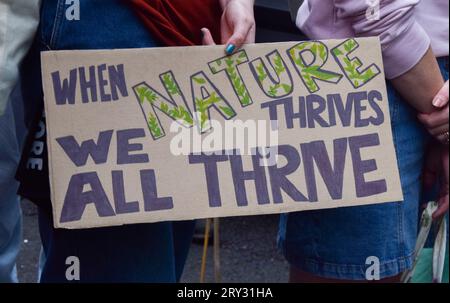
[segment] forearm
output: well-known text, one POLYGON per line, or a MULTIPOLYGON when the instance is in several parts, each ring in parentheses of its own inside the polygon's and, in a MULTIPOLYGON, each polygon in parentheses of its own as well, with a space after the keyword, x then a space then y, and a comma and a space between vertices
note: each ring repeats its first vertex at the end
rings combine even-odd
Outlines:
POLYGON ((430 48, 415 66, 407 72, 398 77, 391 80, 392 84, 405 100, 419 112, 422 113, 430 113, 435 111, 432 102, 433 99, 440 90, 444 84, 444 81, 439 69, 435 56, 430 48))

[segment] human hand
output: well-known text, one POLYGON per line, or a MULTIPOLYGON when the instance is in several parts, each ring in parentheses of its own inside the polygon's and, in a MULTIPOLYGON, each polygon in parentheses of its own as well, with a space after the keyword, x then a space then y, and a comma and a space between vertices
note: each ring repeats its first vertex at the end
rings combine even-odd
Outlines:
POLYGON ((254 6, 254 0, 220 0, 221 5, 223 10, 223 14, 221 20, 221 43, 226 45, 226 52, 229 56, 237 49, 239 49, 244 43, 254 43, 255 39, 255 29, 256 31, 253 6, 254 6))
POLYGON ((449 97, 449 82, 447 81, 440 91, 435 97, 433 101, 433 104, 436 109, 433 113, 427 114, 418 114, 419 121, 424 124, 430 134, 440 142, 445 145, 449 145, 449 103, 448 105, 449 97))

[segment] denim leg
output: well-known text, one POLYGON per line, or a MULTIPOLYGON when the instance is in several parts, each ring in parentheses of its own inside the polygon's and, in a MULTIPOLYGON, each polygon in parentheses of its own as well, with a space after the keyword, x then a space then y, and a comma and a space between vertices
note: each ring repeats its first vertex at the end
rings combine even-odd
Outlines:
POLYGON ((53 229, 52 217, 43 212, 39 212, 39 224, 46 260, 42 270, 41 282, 48 283, 56 283, 79 282, 66 280, 66 271, 69 267, 65 262, 70 257, 75 257, 79 259, 80 283, 173 283, 177 282, 175 263, 172 223, 141 224, 82 230, 73 230, 53 229))
POLYGON ((15 263, 20 248, 22 235, 21 230, 22 221, 21 217, 20 200, 16 192, 18 187, 18 183, 14 178, 18 163, 20 154, 20 150, 16 134, 16 127, 14 114, 11 102, 9 102, 4 115, 0 117, 0 283, 8 283, 17 282, 17 275, 15 263))
POLYGON ((425 131, 416 121, 415 113, 400 97, 389 84, 388 89, 393 134, 404 197, 404 201, 389 203, 302 212, 282 215, 280 222, 279 244, 286 258, 290 264, 299 269, 320 277, 347 280, 366 280, 367 258, 376 257, 380 264, 379 271, 381 279, 396 276, 412 266, 412 257, 416 239, 421 185, 420 178, 427 138, 425 131))
POLYGON ((183 273, 184 266, 186 262, 195 228, 195 221, 183 221, 179 222, 172 222, 173 230, 174 251, 175 259, 175 268, 176 280, 179 281, 183 273))
MULTIPOLYGON (((413 253, 416 242, 420 200, 421 202, 421 175, 425 150, 430 138, 423 127, 418 123, 415 112, 388 83, 387 84, 393 135, 404 197, 404 201, 384 204, 302 212, 281 215, 279 231, 279 245, 284 255, 290 264, 299 269, 318 276, 335 279, 354 280, 365 280, 365 274, 368 267, 366 261, 368 257, 377 257, 380 262, 380 278, 385 278, 395 276, 410 268, 413 264, 413 253)), ((445 69, 443 62, 439 60, 443 77, 448 80, 448 63, 445 69)))
MULTIPOLYGON (((142 224, 80 230, 53 229, 51 214, 39 207, 39 221, 40 233, 43 245, 43 256, 41 282, 78 282, 66 280, 66 271, 69 266, 65 264, 68 257, 78 257, 80 267, 80 282, 177 282, 182 272, 193 232, 193 222, 142 224)), ((69 21, 65 19, 65 0, 43 0, 39 36, 40 50, 134 48, 143 47, 154 47, 158 45, 152 38, 149 32, 126 4, 126 1, 116 0, 80 0, 81 13, 79 21, 69 21)), ((37 97, 42 92, 36 92, 37 97)))

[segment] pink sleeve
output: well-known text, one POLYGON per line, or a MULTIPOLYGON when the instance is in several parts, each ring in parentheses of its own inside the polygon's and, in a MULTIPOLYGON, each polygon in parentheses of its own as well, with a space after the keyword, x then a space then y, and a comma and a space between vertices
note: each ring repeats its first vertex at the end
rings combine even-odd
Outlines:
POLYGON ((393 79, 405 73, 415 66, 424 55, 430 46, 430 39, 422 27, 416 21, 414 15, 414 9, 420 0, 379 0, 379 15, 377 19, 369 18, 366 14, 370 7, 368 3, 376 3, 378 0, 334 0, 336 11, 338 18, 350 20, 356 36, 379 36, 381 41, 386 75, 387 79, 393 79))

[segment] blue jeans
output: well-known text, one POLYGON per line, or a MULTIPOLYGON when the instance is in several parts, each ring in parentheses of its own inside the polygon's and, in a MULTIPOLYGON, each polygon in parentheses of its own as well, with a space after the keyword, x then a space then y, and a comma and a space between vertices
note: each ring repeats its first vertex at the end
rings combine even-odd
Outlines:
MULTIPOLYGON (((50 212, 39 208, 39 223, 45 262, 42 266, 41 282, 68 282, 65 275, 69 265, 65 265, 67 258, 73 256, 78 258, 80 266, 81 282, 141 282, 145 283, 158 282, 177 282, 180 278, 187 256, 194 228, 194 222, 185 222, 130 225, 126 226, 83 230, 72 230, 54 229, 50 212)), ((101 49, 153 47, 158 45, 129 7, 125 5, 126 1, 114 0, 80 0, 80 21, 70 21, 65 18, 65 13, 68 6, 65 0, 44 0, 42 4, 40 28, 38 34, 38 41, 34 47, 43 50, 101 49)))
POLYGON ((15 264, 18 253, 20 248, 22 236, 22 217, 20 205, 20 199, 17 193, 18 183, 14 177, 19 162, 21 146, 25 133, 25 126, 21 117, 20 91, 17 86, 11 95, 9 103, 3 116, 0 117, 0 283, 7 283, 18 282, 17 277, 17 272, 15 264))
MULTIPOLYGON (((384 204, 336 209, 311 211, 282 215, 280 220, 279 237, 279 245, 288 262, 295 268, 324 278, 350 280, 366 280, 366 271, 373 263, 366 264, 370 257, 377 257, 380 263, 380 279, 398 275, 411 267, 413 262, 412 258, 417 236, 419 209, 421 201, 421 174, 425 148, 429 138, 426 132, 418 122, 416 118, 416 113, 397 93, 388 82, 388 94, 393 134, 404 197, 404 201, 384 204)), ((448 79, 448 67, 443 59, 439 61, 444 78, 448 79)))

